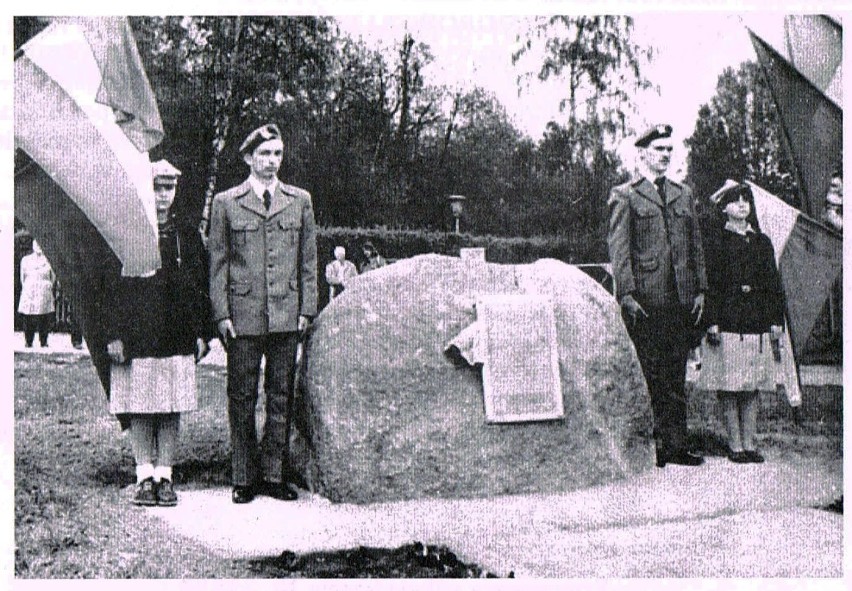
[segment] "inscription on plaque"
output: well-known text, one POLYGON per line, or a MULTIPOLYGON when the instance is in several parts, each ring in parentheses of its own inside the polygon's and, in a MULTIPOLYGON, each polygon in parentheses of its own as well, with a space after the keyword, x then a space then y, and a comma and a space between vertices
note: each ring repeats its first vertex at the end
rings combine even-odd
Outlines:
POLYGON ((484 402, 487 422, 498 423, 559 419, 565 416, 559 370, 555 320, 552 302, 547 297, 525 294, 482 296, 477 303, 477 320, 483 323, 483 335, 487 357, 483 364, 484 402))

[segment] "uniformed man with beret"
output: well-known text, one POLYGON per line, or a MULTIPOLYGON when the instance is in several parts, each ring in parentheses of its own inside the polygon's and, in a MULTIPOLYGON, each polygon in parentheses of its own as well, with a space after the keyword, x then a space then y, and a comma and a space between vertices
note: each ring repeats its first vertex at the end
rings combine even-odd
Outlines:
POLYGON ((687 448, 685 383, 687 358, 702 316, 707 282, 699 227, 690 188, 666 177, 673 149, 671 125, 663 124, 652 127, 639 137, 635 144, 639 151, 638 173, 631 181, 613 188, 608 199, 609 214, 608 245, 617 295, 628 331, 634 343, 650 394, 654 417, 658 467, 663 467, 668 463, 692 466, 703 464, 703 458, 690 453, 687 448))
POLYGON ((258 494, 266 494, 282 500, 293 500, 298 496, 286 480, 289 421, 297 345, 300 337, 317 311, 317 259, 315 223, 310 194, 303 189, 282 183, 277 176, 283 157, 284 144, 277 125, 266 124, 250 133, 238 150, 251 171, 244 183, 213 197, 208 245, 210 256, 210 294, 214 318, 227 352, 227 394, 232 453, 233 503, 248 503, 258 494), (258 444, 255 423, 261 357, 265 357, 266 421, 262 443, 258 444))

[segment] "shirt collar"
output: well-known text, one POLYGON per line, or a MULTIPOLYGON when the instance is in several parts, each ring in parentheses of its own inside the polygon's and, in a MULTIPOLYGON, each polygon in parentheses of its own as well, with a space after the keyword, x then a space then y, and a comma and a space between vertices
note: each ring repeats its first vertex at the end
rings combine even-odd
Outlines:
POLYGON ((661 175, 657 175, 652 172, 644 163, 640 162, 637 166, 637 172, 639 176, 646 179, 654 185, 657 179, 665 177, 665 174, 661 175))
POLYGON ((270 184, 265 184, 259 179, 252 175, 250 175, 248 179, 252 189, 258 197, 261 197, 266 190, 270 190, 270 194, 274 194, 278 184, 278 180, 276 177, 270 184))
POLYGON ((755 231, 751 225, 747 224, 745 229, 746 230, 742 231, 728 220, 725 225, 725 229, 734 233, 744 236, 750 233, 755 233, 755 231))

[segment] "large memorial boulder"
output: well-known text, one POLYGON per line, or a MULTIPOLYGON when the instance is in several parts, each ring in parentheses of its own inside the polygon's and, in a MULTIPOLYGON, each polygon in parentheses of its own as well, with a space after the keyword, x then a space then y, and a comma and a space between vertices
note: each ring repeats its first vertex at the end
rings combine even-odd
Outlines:
POLYGON ((648 394, 636 355, 612 296, 579 269, 555 260, 542 260, 530 265, 501 265, 425 254, 358 276, 316 319, 307 346, 301 382, 300 430, 304 439, 295 463, 313 489, 333 501, 360 503, 433 496, 454 497, 566 491, 612 481, 653 466, 652 416, 648 394), (446 345, 476 320, 475 302, 483 295, 528 294, 552 299, 564 415, 561 419, 497 424, 486 422, 481 366, 457 366, 445 353, 446 345))

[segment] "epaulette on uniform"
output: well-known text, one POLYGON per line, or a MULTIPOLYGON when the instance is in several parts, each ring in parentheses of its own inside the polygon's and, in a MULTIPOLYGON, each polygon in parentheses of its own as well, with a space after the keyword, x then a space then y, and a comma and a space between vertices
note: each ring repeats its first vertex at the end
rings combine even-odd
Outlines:
POLYGON ((248 182, 244 182, 218 194, 216 196, 222 199, 233 199, 243 195, 250 191, 250 186, 248 182))
POLYGON ((279 185, 282 190, 286 193, 292 196, 304 198, 310 202, 312 198, 310 193, 306 190, 296 186, 283 183, 279 181, 279 185))

